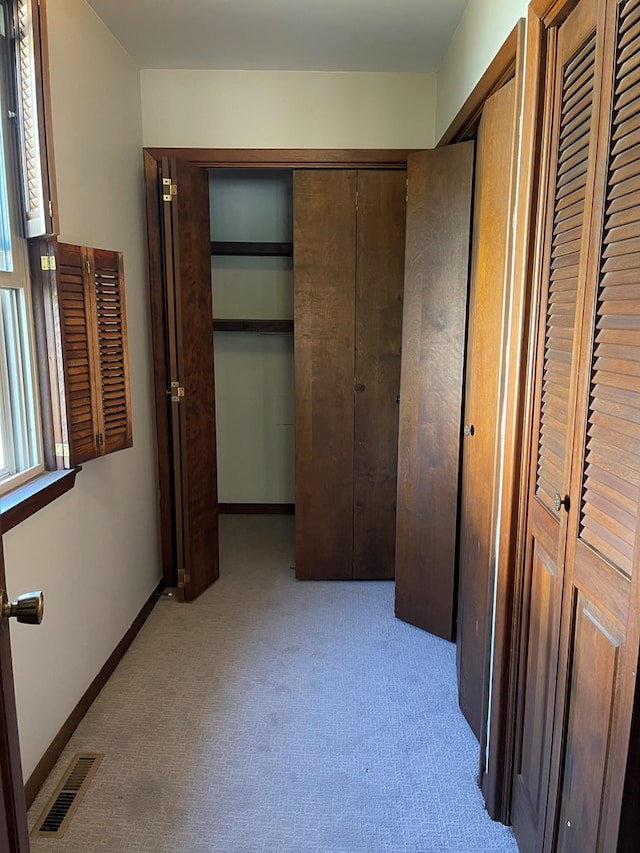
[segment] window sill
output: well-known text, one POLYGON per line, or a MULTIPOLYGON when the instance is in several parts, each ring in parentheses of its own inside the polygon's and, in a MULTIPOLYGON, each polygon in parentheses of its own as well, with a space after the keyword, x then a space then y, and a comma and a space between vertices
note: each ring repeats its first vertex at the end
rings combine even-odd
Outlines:
POLYGON ((0 497, 0 525, 3 534, 73 488, 77 474, 82 468, 79 466, 69 470, 44 472, 28 482, 0 497))

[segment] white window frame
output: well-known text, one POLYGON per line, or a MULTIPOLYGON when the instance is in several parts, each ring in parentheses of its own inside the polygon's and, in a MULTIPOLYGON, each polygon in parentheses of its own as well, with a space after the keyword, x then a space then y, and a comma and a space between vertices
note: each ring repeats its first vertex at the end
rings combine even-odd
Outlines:
POLYGON ((5 463, 0 473, 0 495, 5 494, 42 472, 44 468, 36 354, 31 297, 28 244, 23 232, 23 206, 21 202, 20 160, 16 129, 12 124, 17 121, 12 73, 11 18, 11 3, 1 3, 0 9, 6 33, 0 32, 2 47, 0 51, 0 116, 5 168, 7 179, 7 195, 11 228, 12 270, 0 272, 1 303, 0 308, 0 426, 5 463))

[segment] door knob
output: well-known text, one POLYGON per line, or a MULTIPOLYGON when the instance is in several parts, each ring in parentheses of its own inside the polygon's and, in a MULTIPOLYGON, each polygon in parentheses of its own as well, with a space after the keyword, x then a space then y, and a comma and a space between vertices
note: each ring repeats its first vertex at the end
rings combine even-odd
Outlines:
POLYGON ((41 591, 26 593, 19 597, 16 602, 10 603, 4 590, 0 590, 0 616, 6 618, 15 617, 19 623, 38 625, 42 622, 44 607, 44 597, 41 591))
POLYGON ((569 507, 569 497, 565 496, 563 499, 558 492, 554 497, 554 508, 558 513, 563 506, 568 513, 569 507))
POLYGON ((475 432, 474 424, 468 425, 465 424, 463 432, 465 437, 473 436, 475 432))

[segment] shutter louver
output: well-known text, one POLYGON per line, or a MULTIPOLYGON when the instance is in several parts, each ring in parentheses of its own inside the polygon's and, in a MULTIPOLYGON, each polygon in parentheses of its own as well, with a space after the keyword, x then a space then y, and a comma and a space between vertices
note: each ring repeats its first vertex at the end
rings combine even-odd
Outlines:
POLYGON ((61 407, 62 429, 62 443, 68 445, 68 452, 63 453, 67 465, 80 464, 94 457, 96 422, 95 403, 92 392, 92 375, 94 367, 92 363, 91 312, 84 272, 84 261, 81 247, 64 244, 57 244, 57 296, 64 379, 64 393, 66 405, 61 407))
POLYGON ((52 433, 55 451, 50 463, 58 467, 72 467, 102 455, 130 447, 132 442, 123 267, 122 253, 51 242, 32 248, 37 254, 37 263, 50 272, 41 279, 44 295, 42 321, 45 328, 49 359, 48 377, 52 403, 52 433), (49 254, 40 257, 43 247, 49 254))
POLYGON ((557 173, 555 181, 548 300, 545 327, 545 342, 537 469, 536 496, 553 511, 554 494, 562 488, 568 413, 568 399, 571 375, 579 266, 582 243, 593 97, 595 53, 594 35, 565 67, 562 82, 562 94, 557 173))
POLYGON ((611 144, 595 329, 580 521, 580 538, 627 575, 631 575, 640 482, 640 29, 640 1, 629 0, 620 6, 615 73, 611 144))
POLYGON ((101 386, 102 430, 104 438, 103 452, 107 453, 131 446, 132 440, 131 433, 127 351, 126 346, 126 326, 124 306, 122 259, 119 253, 94 249, 94 269, 97 327, 97 343, 101 386))

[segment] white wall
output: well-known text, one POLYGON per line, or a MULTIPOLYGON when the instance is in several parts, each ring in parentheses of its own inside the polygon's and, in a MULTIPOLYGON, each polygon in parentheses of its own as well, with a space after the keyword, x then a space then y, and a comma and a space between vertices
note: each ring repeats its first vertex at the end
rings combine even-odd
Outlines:
POLYGON ((141 73, 144 139, 145 146, 233 148, 425 148, 434 145, 435 74, 217 71, 195 70, 145 70, 141 73))
POLYGON ((139 72, 84 0, 49 0, 51 80, 54 134, 62 240, 124 251, 133 413, 133 448, 87 463, 77 479, 76 488, 3 536, 8 584, 13 597, 32 588, 45 590, 45 619, 39 628, 11 625, 19 722, 25 778, 29 775, 75 705, 131 624, 160 577, 158 536, 155 438, 153 419, 141 156, 142 139, 139 72))
POLYGON ((440 139, 520 18, 526 16, 529 0, 470 0, 462 19, 454 35, 437 76, 437 101, 435 125, 435 142, 440 139))

